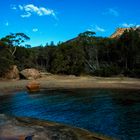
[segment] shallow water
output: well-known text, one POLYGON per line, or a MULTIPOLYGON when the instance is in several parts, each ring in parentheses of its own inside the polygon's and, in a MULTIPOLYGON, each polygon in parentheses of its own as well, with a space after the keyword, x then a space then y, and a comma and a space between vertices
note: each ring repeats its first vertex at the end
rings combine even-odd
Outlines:
POLYGON ((48 90, 39 92, 32 94, 30 94, 25 91, 21 92, 11 95, 0 96, 0 113, 3 113, 18 116, 22 116, 31 117, 63 123, 78 127, 84 128, 94 132, 101 133, 112 137, 121 139, 126 140, 140 140, 140 91, 132 90, 134 91, 120 90, 108 90, 88 89, 80 90, 48 90))

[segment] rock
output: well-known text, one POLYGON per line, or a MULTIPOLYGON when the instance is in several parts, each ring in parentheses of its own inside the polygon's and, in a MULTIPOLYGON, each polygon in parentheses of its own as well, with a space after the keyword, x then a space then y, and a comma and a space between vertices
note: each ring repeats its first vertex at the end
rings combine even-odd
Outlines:
POLYGON ((38 91, 40 88, 40 84, 38 82, 34 81, 30 82, 29 82, 26 87, 27 87, 27 89, 31 92, 38 91))
POLYGON ((9 79, 17 79, 18 80, 20 78, 19 73, 19 71, 16 65, 12 65, 10 69, 4 74, 4 78, 9 79))
POLYGON ((41 75, 39 71, 36 69, 33 68, 29 69, 25 69, 20 72, 21 77, 25 78, 26 79, 31 80, 36 79, 41 77, 41 75))
POLYGON ((109 37, 112 38, 116 38, 121 36, 124 32, 125 31, 127 30, 128 31, 132 28, 116 28, 118 29, 114 32, 116 33, 114 33, 109 37))
POLYGON ((112 38, 117 38, 121 36, 125 31, 130 31, 131 29, 136 30, 140 28, 138 27, 134 27, 132 28, 117 28, 117 30, 109 37, 112 38))
POLYGON ((12 117, 0 114, 0 139, 4 137, 4 138, 11 139, 20 139, 22 136, 22 139, 28 136, 32 136, 32 140, 111 140, 111 138, 106 137, 100 134, 92 133, 86 130, 78 128, 76 128, 52 122, 39 120, 36 119, 26 118, 12 117))

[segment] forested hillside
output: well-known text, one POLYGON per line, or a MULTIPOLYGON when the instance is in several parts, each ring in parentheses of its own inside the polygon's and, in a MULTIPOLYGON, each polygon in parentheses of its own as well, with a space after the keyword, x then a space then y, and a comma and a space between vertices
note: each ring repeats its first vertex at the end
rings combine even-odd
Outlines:
POLYGON ((130 30, 126 30, 122 35, 116 38, 108 38, 96 37, 94 32, 87 31, 83 33, 80 33, 77 37, 66 42, 60 43, 54 46, 54 43, 44 46, 31 47, 28 45, 24 45, 26 40, 31 39, 23 33, 17 33, 8 35, 0 39, 0 77, 9 69, 11 65, 17 65, 20 70, 27 68, 31 68, 33 67, 38 69, 42 71, 46 71, 55 74, 65 74, 69 75, 72 74, 76 75, 87 74, 99 76, 112 76, 121 75, 133 77, 140 77, 140 28, 135 29, 131 28, 130 30))

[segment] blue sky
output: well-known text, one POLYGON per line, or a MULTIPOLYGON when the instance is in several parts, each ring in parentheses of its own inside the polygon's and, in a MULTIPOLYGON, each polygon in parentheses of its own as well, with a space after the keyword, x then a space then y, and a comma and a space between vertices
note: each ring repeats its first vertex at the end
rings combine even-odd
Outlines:
POLYGON ((110 36, 114 31, 118 27, 127 27, 136 25, 139 26, 140 24, 140 7, 139 9, 140 1, 138 0, 0 0, 0 38, 10 33, 21 32, 26 34, 32 39, 28 43, 34 46, 42 44, 53 41, 56 43, 59 41, 65 41, 75 37, 80 33, 89 30, 95 31, 98 36, 110 36))

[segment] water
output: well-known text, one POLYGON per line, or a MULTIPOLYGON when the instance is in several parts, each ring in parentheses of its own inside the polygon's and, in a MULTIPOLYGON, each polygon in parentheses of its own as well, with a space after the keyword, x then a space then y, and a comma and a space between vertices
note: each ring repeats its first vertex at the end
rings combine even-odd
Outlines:
POLYGON ((31 117, 63 123, 78 127, 84 128, 94 132, 100 133, 116 138, 124 140, 140 140, 140 91, 132 90, 134 91, 120 90, 102 90, 88 89, 86 90, 49 90, 38 92, 39 93, 30 94, 25 91, 14 94, 4 96, 0 96, 0 113, 3 113, 18 116, 22 116, 31 117))

